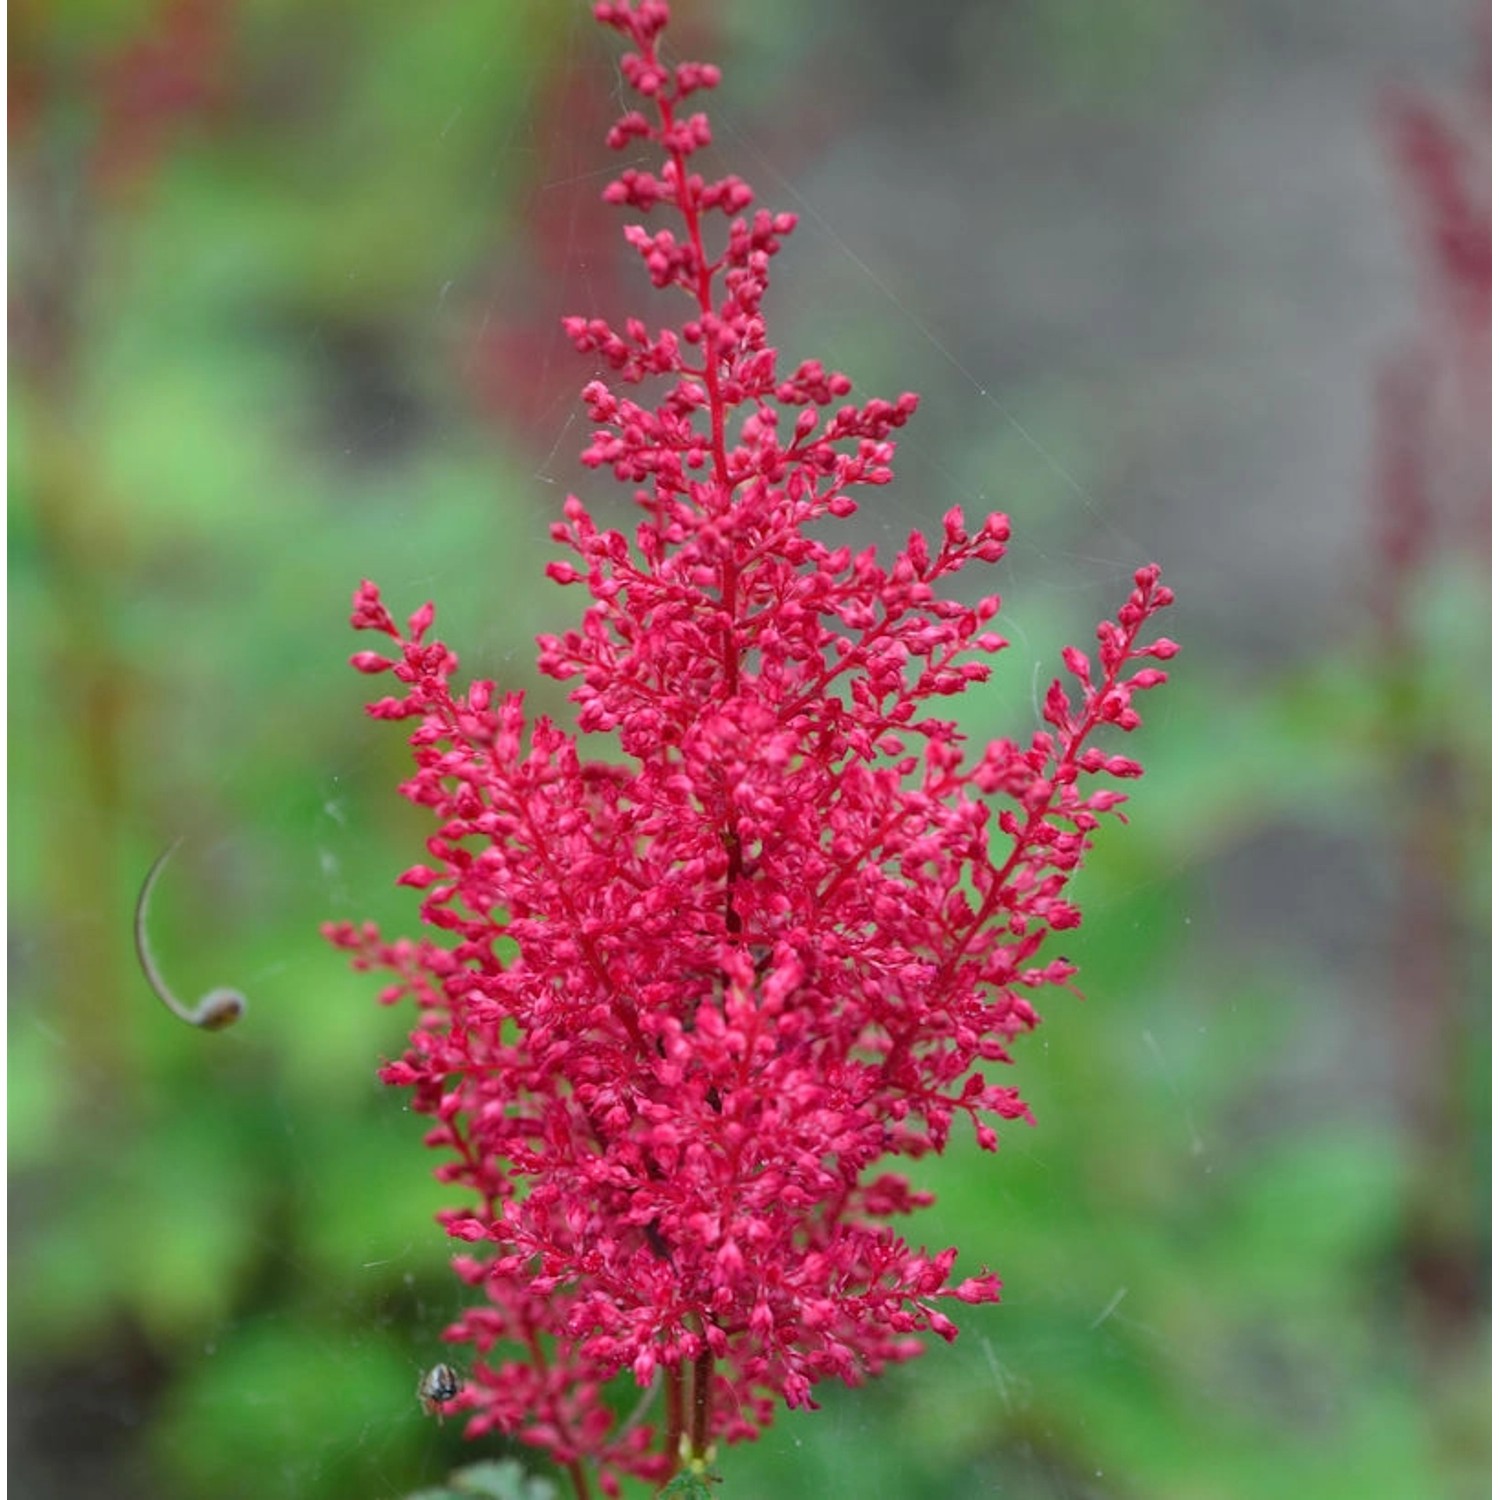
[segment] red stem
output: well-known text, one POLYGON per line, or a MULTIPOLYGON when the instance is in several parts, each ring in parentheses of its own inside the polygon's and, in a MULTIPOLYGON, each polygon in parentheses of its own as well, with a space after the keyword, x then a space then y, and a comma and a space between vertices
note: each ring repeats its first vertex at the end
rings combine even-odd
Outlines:
POLYGON ((681 1365, 677 1364, 666 1369, 666 1394, 665 1398, 666 1422, 664 1438, 666 1454, 673 1465, 674 1474, 680 1461, 681 1440, 684 1429, 683 1376, 681 1365))
POLYGON ((706 1342, 694 1362, 691 1444, 692 1456, 696 1459, 706 1458, 708 1450, 708 1436, 714 1366, 714 1357, 706 1342))

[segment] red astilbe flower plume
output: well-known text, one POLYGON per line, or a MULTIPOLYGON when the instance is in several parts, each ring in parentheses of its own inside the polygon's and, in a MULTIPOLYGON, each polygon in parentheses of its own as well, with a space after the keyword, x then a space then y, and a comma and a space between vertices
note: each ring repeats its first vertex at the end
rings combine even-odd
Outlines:
POLYGON ((427 1142, 449 1156, 438 1172, 476 1200, 443 1216, 449 1233, 475 1247, 455 1265, 486 1298, 448 1331, 478 1352, 465 1395, 470 1435, 498 1429, 550 1450, 585 1494, 584 1465, 660 1480, 715 1440, 752 1437, 778 1401, 809 1407, 817 1381, 859 1382, 920 1351, 919 1333, 956 1334, 939 1301, 996 1301, 993 1273, 953 1282, 954 1250, 913 1249, 890 1224, 932 1201, 883 1163, 943 1150, 958 1116, 993 1150, 997 1121, 1028 1116, 1018 1093, 985 1073, 1038 1018, 1028 995, 1070 980, 1072 965, 1040 953, 1047 935, 1080 920, 1064 891, 1101 817, 1125 798, 1088 780, 1138 776, 1138 764, 1089 743, 1100 726, 1136 727, 1135 692, 1160 684, 1174 644, 1144 634, 1171 594, 1146 567, 1117 618, 1100 626, 1097 659, 1065 650, 1076 693, 1051 685, 1041 732, 965 759, 961 736, 932 704, 988 677, 997 597, 963 604, 938 593, 945 577, 1004 555, 1009 522, 992 514, 972 533, 956 508, 932 544, 915 532, 890 566, 810 536, 812 523, 854 512, 853 489, 889 480, 893 442, 918 398, 843 404, 852 382, 812 360, 781 370, 761 312, 769 265, 795 221, 759 208, 739 178, 705 181, 689 165, 711 134, 686 101, 719 80, 712 66, 660 60, 665 4, 601 3, 594 13, 630 41, 622 72, 644 103, 611 130, 612 147, 655 146, 665 160, 623 170, 604 197, 675 226, 625 230, 657 287, 687 295, 688 319, 673 329, 567 319, 570 338, 614 373, 584 391, 596 429, 583 461, 629 482, 645 515, 631 536, 600 527, 575 497, 552 533, 574 556, 547 571, 592 596, 579 630, 539 640, 541 671, 572 684, 578 734, 525 714, 521 693, 455 683, 455 655, 428 639, 430 604, 400 629, 369 582, 356 591, 353 624, 391 642, 353 658, 362 672, 392 672, 402 691, 370 706, 375 717, 414 720, 415 773, 401 790, 438 819, 428 861, 405 872, 438 939, 386 942, 371 927, 330 929, 360 964, 397 971, 383 998, 413 997, 420 1015, 405 1056, 382 1071, 436 1121, 427 1142), (625 1371, 661 1394, 620 1423, 603 1388, 625 1371), (584 734, 610 735, 625 758, 585 759, 584 734))

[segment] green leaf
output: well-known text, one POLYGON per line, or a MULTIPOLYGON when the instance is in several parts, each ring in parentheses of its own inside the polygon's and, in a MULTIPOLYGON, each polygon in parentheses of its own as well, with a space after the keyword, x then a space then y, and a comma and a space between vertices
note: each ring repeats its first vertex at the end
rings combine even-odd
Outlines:
POLYGON ((529 1474, 514 1458, 500 1461, 487 1461, 455 1471, 443 1487, 423 1489, 408 1496, 407 1500, 495 1500, 557 1500, 558 1491, 552 1480, 529 1474))
POLYGON ((659 1493, 663 1500, 667 1497, 676 1497, 676 1500, 710 1500, 711 1492, 708 1486, 710 1476, 693 1470, 687 1470, 677 1476, 666 1485, 659 1493))

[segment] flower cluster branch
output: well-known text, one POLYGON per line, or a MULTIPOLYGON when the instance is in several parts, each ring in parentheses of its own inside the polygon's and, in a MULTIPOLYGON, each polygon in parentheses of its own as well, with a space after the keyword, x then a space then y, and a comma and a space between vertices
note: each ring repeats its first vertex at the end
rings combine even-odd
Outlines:
POLYGON ((418 1017, 405 1055, 382 1070, 430 1118, 440 1177, 469 1196, 442 1219, 470 1249, 455 1265, 482 1298, 449 1332, 477 1353, 464 1397, 471 1436, 498 1429, 545 1448, 576 1477, 588 1463, 613 1494, 622 1472, 660 1481, 719 1441, 753 1437, 781 1401, 810 1407, 818 1381, 860 1382, 957 1330, 939 1304, 998 1299, 993 1272, 955 1279, 956 1250, 914 1248, 893 1225, 932 1201, 890 1165, 945 1149, 957 1120, 994 1150, 999 1122, 1029 1115, 1002 1070, 1014 1039, 1038 1023, 1032 995, 1070 982, 1073 966, 1043 951, 1049 934, 1078 924, 1067 882, 1139 764, 1094 744, 1099 730, 1136 727, 1135 695, 1159 684, 1176 647, 1147 629, 1173 596, 1147 566, 1090 656, 1070 646, 1036 734, 971 753, 938 702, 985 680, 1005 642, 990 629, 1000 599, 963 603, 943 591, 953 575, 1004 556, 1009 522, 948 511, 937 539, 913 533, 891 562, 818 539, 891 475, 893 435, 916 411, 917 397, 851 402, 851 380, 810 358, 789 366, 770 343, 763 308, 770 266, 796 220, 758 207, 746 183, 695 169, 712 132, 692 102, 719 82, 712 65, 662 60, 666 5, 608 0, 594 13, 628 40, 622 73, 639 101, 608 137, 635 157, 604 197, 650 220, 625 230, 651 281, 684 311, 664 327, 568 318, 568 336, 606 372, 583 392, 594 430, 582 460, 630 485, 643 516, 627 535, 570 497, 552 535, 568 555, 547 572, 589 595, 578 629, 539 640, 539 670, 571 685, 575 728, 528 715, 520 692, 456 680, 457 658, 430 634, 430 604, 399 625, 370 582, 356 592, 353 625, 384 640, 353 663, 396 684, 369 712, 410 723, 415 769, 401 791, 434 815, 426 859, 404 872, 434 937, 388 941, 370 926, 329 929, 360 965, 394 971, 385 999, 413 999, 418 1017), (622 1420, 606 1389, 623 1372, 661 1397, 622 1420), (616 754, 586 756, 586 735, 605 736, 616 754))

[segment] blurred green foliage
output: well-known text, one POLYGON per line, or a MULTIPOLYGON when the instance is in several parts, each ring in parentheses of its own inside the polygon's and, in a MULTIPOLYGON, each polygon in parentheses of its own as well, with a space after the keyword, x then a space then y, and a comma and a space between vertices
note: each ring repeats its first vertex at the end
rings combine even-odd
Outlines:
MULTIPOLYGON (((413 1391, 462 1295, 431 1213, 444 1203, 414 1121, 372 1075, 405 1027, 316 937, 319 920, 369 917, 410 932, 416 901, 390 881, 418 856, 424 823, 396 797, 403 742, 359 712, 369 685, 344 668, 351 587, 370 575, 405 609, 436 597, 441 631, 474 671, 526 686, 539 704, 567 710, 530 672, 530 637, 570 620, 576 601, 541 580, 546 528, 582 437, 563 412, 521 431, 485 414, 490 325, 537 311, 519 265, 540 191, 571 192, 563 217, 592 214, 604 153, 582 156, 568 182, 538 121, 544 95, 611 94, 610 50, 576 7, 535 0, 416 8, 391 3, 79 4, 13 12, 13 242, 10 1099, 13 1479, 29 1496, 326 1497, 522 1493, 520 1469, 442 1476, 482 1455, 421 1415, 413 1391), (155 1004, 134 970, 129 913, 150 858, 183 836, 151 911, 153 948, 184 995, 232 982, 250 994, 248 1018, 224 1035, 189 1033, 155 1004)), ((1346 1089, 1339 1066, 1353 1031, 1332 964, 1215 910, 1214 863, 1291 829, 1387 861, 1392 823, 1412 806, 1411 765, 1434 742, 1447 758, 1456 862, 1445 877, 1469 942, 1487 910, 1479 817, 1487 717, 1474 708, 1474 624, 1488 606, 1468 569, 1456 564, 1420 595, 1410 672, 1398 683, 1373 636, 1246 685, 1192 656, 1149 706, 1130 835, 1106 829, 1083 883, 1088 922, 1072 948, 1090 1003, 1056 997, 1019 1074, 1040 1126, 1013 1128, 993 1161, 964 1143, 925 1171, 941 1200, 915 1234, 1001 1268, 1009 1288, 1002 1308, 965 1310, 961 1341, 719 1458, 732 1500, 792 1495, 1078 1497, 1174 1500, 1478 1493, 1486 1461, 1486 1345, 1478 1320, 1487 1089, 1482 962, 1473 943, 1455 955, 1454 992, 1432 998, 1459 1042, 1437 1135, 1415 1133, 1390 1101, 1346 1089)), ((1018 671, 961 704, 977 737, 1030 723, 1032 684, 1018 671)), ((1021 590, 1006 602, 1038 642, 1086 638, 1092 622, 1021 590)), ((559 272, 589 311, 609 276, 576 239, 559 272)), ((1368 924, 1372 942, 1416 941, 1399 916, 1368 924)), ((1374 1003, 1360 1029, 1393 1024, 1374 1003)), ((1050 12, 1061 36, 1079 7, 1050 12)))

